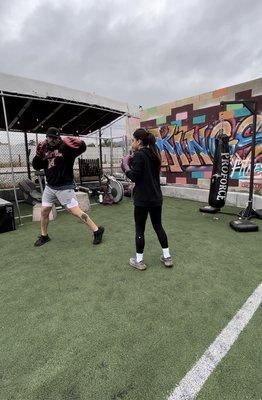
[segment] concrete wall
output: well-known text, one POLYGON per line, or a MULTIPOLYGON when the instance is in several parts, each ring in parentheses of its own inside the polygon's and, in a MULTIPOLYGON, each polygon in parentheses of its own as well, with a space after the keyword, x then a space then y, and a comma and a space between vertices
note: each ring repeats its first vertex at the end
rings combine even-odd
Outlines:
MULTIPOLYGON (((179 185, 171 185, 169 186, 162 186, 162 192, 164 196, 169 197, 181 198, 184 199, 197 201, 202 202, 208 204, 209 190, 207 189, 201 189, 194 187, 185 186, 179 185)), ((226 200, 226 204, 232 206, 236 206, 240 208, 246 208, 248 204, 248 193, 242 192, 229 191, 226 200)), ((258 195, 254 195, 253 200, 253 208, 261 210, 262 208, 262 196, 258 195)))

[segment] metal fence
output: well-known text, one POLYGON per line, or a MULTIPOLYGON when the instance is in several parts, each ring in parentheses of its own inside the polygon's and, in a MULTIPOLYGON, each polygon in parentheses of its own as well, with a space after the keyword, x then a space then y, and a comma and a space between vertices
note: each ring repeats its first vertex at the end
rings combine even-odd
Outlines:
MULTIPOLYGON (((0 189, 7 189, 13 187, 13 183, 11 169, 11 162, 13 165, 15 185, 16 187, 20 181, 27 178, 35 180, 35 172, 31 164, 35 153, 37 143, 45 139, 45 135, 38 135, 26 134, 19 132, 10 132, 10 139, 11 159, 8 145, 7 136, 5 131, 0 131, 0 189)), ((126 140, 125 136, 114 136, 102 136, 101 142, 102 144, 102 167, 104 172, 112 174, 120 171, 120 163, 123 156, 127 151, 126 140)), ((84 137, 80 137, 86 142, 87 147, 85 152, 79 157, 91 159, 100 158, 99 139, 98 134, 88 138, 84 137)), ((75 177, 76 181, 79 181, 78 161, 76 160, 74 167, 75 177)))
POLYGON ((13 186, 11 170, 11 164, 13 163, 15 183, 16 184, 21 180, 29 176, 28 159, 29 153, 32 153, 32 146, 30 146, 30 149, 26 148, 25 143, 25 134, 17 132, 13 132, 10 134, 11 138, 11 144, 10 148, 11 152, 11 161, 10 156, 6 132, 1 131, 0 134, 0 188, 9 188, 13 186))

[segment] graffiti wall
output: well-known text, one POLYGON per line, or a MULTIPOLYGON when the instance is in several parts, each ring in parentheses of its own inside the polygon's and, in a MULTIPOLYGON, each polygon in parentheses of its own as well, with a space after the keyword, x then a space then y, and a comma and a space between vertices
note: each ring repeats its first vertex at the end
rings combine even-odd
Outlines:
POLYGON ((258 108, 255 159, 255 175, 254 186, 258 192, 262 190, 262 78, 240 85, 234 86, 187 99, 148 109, 142 112, 140 125, 151 130, 155 134, 157 144, 162 156, 162 174, 167 177, 167 182, 186 185, 193 184, 200 187, 208 186, 212 171, 212 167, 215 148, 215 138, 222 130, 229 138, 231 161, 231 172, 229 184, 244 190, 248 188, 250 168, 253 117, 248 109, 241 103, 228 105, 222 109, 219 102, 234 100, 238 101, 256 99, 258 108))

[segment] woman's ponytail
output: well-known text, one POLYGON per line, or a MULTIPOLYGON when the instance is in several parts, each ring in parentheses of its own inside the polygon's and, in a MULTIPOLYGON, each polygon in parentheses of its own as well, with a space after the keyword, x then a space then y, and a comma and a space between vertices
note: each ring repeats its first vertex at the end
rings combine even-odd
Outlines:
POLYGON ((155 156, 158 159, 159 163, 159 170, 161 166, 161 155, 158 148, 156 144, 156 140, 154 135, 150 132, 148 130, 148 145, 151 151, 155 156))
POLYGON ((155 136, 149 131, 143 128, 138 128, 134 133, 133 135, 135 139, 140 140, 142 141, 143 145, 143 146, 147 147, 148 146, 151 151, 155 156, 157 160, 159 165, 159 170, 161 167, 161 155, 156 144, 155 136))

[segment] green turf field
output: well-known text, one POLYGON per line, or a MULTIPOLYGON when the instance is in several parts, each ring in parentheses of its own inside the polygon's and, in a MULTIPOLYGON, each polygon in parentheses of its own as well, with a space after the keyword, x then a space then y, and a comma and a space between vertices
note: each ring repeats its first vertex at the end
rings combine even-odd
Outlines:
MULTIPOLYGON (((93 206, 90 216, 107 228, 103 245, 93 247, 88 229, 80 222, 64 212, 60 213, 55 221, 50 223, 51 242, 40 248, 32 247, 38 233, 38 224, 28 220, 16 231, 0 235, 1 271, 0 400, 164 400, 232 318, 262 280, 262 221, 257 221, 261 231, 254 233, 238 233, 230 229, 228 223, 232 217, 228 215, 203 215, 198 212, 199 203, 183 200, 165 199, 163 221, 169 237, 170 247, 176 264, 173 269, 166 269, 159 262, 160 248, 151 226, 147 225, 145 259, 149 269, 145 271, 137 271, 128 266, 129 257, 134 255, 134 232, 132 203, 127 200, 116 206, 93 206)), ((227 400, 262 399, 262 356, 261 333, 262 320, 261 309, 257 311, 229 352, 208 380, 198 396, 199 400, 227 400)), ((224 209, 230 212, 237 210, 232 208, 224 209)))

